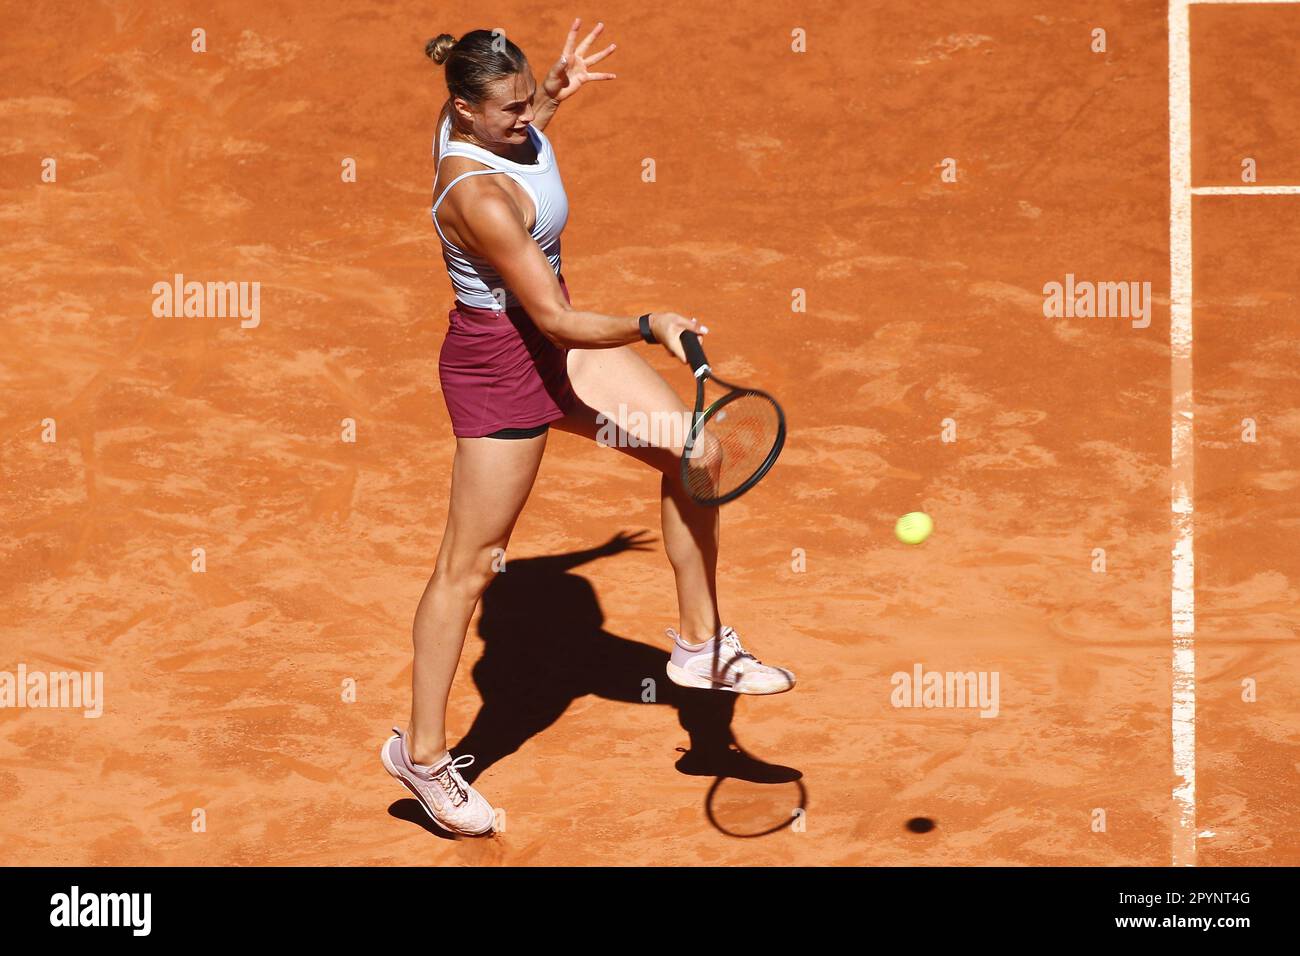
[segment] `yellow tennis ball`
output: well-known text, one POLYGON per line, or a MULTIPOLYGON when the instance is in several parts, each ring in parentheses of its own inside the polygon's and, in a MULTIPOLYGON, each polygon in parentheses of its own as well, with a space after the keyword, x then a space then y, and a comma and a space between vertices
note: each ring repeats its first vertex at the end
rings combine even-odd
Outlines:
POLYGON ((902 515, 897 521, 895 527, 895 535, 901 542, 914 545, 922 543, 931 533, 934 527, 934 523, 931 517, 923 512, 913 512, 902 515))

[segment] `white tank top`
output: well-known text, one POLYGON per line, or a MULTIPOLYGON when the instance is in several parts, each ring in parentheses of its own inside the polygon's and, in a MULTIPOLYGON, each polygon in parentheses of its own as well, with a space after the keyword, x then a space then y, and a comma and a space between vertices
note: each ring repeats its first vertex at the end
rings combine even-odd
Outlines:
POLYGON ((518 182, 534 203, 537 217, 531 233, 558 276, 561 269, 560 237, 567 220, 568 202, 551 144, 542 132, 530 125, 527 130, 538 154, 535 164, 516 163, 475 144, 450 140, 450 117, 445 117, 438 131, 439 167, 445 156, 456 155, 467 157, 490 167, 489 169, 468 171, 455 178, 434 201, 431 214, 442 243, 443 255, 456 298, 467 305, 497 311, 503 309, 491 292, 493 288, 505 289, 505 309, 521 305, 493 267, 487 260, 464 251, 452 244, 443 233, 436 216, 439 205, 452 187, 461 180, 474 175, 505 174, 518 182))

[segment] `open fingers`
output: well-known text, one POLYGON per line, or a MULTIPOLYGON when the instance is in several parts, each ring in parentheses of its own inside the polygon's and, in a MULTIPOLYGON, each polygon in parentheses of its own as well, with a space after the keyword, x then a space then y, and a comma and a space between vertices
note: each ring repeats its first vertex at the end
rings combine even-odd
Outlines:
POLYGON ((595 54, 585 57, 585 64, 589 67, 598 63, 612 53, 618 44, 611 43, 609 46, 595 54))
POLYGON ((643 529, 633 532, 620 531, 611 541, 623 550, 649 550, 649 545, 657 539, 647 530, 643 529))
POLYGON ((561 56, 570 59, 574 56, 574 46, 578 32, 581 23, 581 19, 575 19, 567 35, 564 47, 561 56))
MULTIPOLYGON (((603 31, 604 26, 603 22, 598 22, 594 29, 588 35, 577 48, 575 52, 579 56, 584 56, 587 50, 596 37, 603 31)), ((571 36, 576 33, 577 25, 580 21, 575 21, 575 26, 573 31, 571 31, 571 36)))

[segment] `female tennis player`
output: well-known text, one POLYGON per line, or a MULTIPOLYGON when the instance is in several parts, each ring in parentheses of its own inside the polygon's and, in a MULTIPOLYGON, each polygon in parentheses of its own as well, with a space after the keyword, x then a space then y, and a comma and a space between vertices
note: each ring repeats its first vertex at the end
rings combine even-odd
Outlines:
MULTIPOLYGON (((449 693, 473 611, 492 576, 535 479, 550 426, 599 441, 608 421, 647 422, 691 414, 674 390, 637 352, 634 342, 660 343, 683 362, 682 331, 707 332, 697 321, 673 312, 650 313, 647 320, 574 309, 561 270, 560 239, 569 208, 552 144, 542 131, 558 107, 587 83, 612 79, 614 74, 589 71, 614 51, 615 43, 589 55, 602 23, 577 44, 580 21, 575 19, 559 59, 539 88, 523 53, 499 31, 476 30, 458 39, 444 33, 427 44, 426 54, 444 68, 449 97, 440 116, 433 148, 437 167, 432 215, 456 298, 439 362, 440 382, 456 439, 447 524, 432 575, 415 614, 412 719, 407 732, 397 729, 380 752, 386 769, 414 794, 434 821, 455 834, 482 834, 493 830, 494 808, 459 774, 474 758, 449 754, 445 723, 449 693)), ((767 695, 792 689, 795 676, 785 669, 763 664, 745 649, 734 629, 720 625, 715 582, 719 529, 718 509, 697 505, 681 486, 681 448, 628 428, 619 450, 661 471, 661 520, 666 552, 676 578, 680 629, 666 628, 673 645, 667 673, 680 686, 767 695)))

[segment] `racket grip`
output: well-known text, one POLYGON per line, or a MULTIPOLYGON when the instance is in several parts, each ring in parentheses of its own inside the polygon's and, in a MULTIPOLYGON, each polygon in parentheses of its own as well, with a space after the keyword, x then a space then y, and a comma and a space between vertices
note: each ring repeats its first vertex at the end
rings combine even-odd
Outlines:
POLYGON ((701 368, 707 366, 708 362, 698 336, 694 331, 683 331, 680 337, 686 357, 694 373, 698 373, 701 368))

